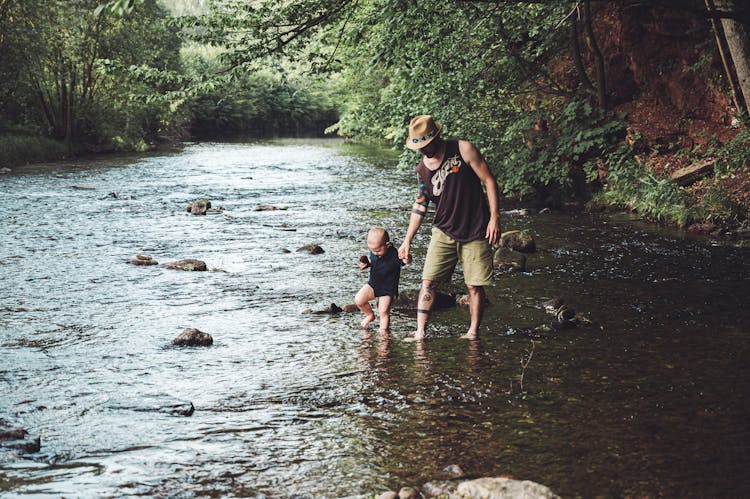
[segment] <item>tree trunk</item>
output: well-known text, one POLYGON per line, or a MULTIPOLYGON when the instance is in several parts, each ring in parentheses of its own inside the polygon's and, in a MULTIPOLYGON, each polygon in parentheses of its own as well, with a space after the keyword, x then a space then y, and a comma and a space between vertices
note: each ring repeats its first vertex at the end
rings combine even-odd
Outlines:
MULTIPOLYGON (((747 24, 735 19, 729 18, 724 18, 720 21, 722 26, 740 90, 743 96, 738 96, 745 108, 738 110, 748 112, 750 107, 750 28, 747 24)), ((731 12, 737 12, 739 2, 735 0, 715 0, 715 4, 718 9, 731 12)))
MULTIPOLYGON (((710 21, 715 35, 717 46, 728 83, 730 87, 733 102, 736 110, 740 112, 745 108, 743 100, 739 90, 739 86, 737 82, 737 78, 732 66, 726 40, 725 34, 719 19, 711 17, 710 21)), ((716 8, 713 0, 704 0, 704 1, 710 17, 715 13, 716 8)))
POLYGON ((604 61, 603 55, 596 41, 592 26, 592 18, 590 4, 590 0, 586 0, 583 4, 584 14, 584 24, 587 41, 594 57, 594 62, 596 70, 597 94, 597 99, 599 107, 604 110, 607 110, 606 87, 606 79, 604 61))
POLYGON ((579 38, 579 31, 578 26, 579 20, 577 15, 571 15, 570 20, 570 32, 571 50, 576 69, 578 73, 580 82, 585 90, 591 93, 595 93, 595 90, 586 72, 581 53, 579 38))

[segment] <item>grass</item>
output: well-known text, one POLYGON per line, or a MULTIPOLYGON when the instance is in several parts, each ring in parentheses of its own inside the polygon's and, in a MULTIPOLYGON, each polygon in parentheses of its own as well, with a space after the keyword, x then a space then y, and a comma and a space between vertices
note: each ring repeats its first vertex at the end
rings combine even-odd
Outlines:
POLYGON ((52 161, 62 159, 68 156, 68 149, 64 143, 50 139, 42 137, 28 135, 10 134, 4 134, 0 136, 0 167, 6 167, 39 162, 52 161))

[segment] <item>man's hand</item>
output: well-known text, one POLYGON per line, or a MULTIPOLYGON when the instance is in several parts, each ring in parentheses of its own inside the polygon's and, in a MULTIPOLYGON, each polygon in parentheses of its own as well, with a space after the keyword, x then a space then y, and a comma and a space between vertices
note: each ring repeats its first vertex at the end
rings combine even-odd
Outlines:
POLYGON ((500 240, 501 234, 501 227, 498 215, 493 215, 491 217, 486 230, 486 238, 491 246, 495 246, 500 240))
POLYGON ((410 253, 410 244, 405 242, 398 248, 398 255, 401 260, 406 264, 410 264, 412 260, 410 253))

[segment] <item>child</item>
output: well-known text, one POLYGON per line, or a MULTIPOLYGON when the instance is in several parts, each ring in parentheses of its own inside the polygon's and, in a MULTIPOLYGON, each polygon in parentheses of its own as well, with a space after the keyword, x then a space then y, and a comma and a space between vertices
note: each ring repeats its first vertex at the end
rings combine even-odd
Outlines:
POLYGON ((390 317, 390 308, 393 300, 397 295, 401 268, 403 264, 399 258, 397 250, 391 244, 387 231, 380 227, 375 227, 368 232, 367 243, 371 253, 369 258, 363 255, 360 259, 360 271, 370 267, 370 276, 367 284, 363 286, 355 296, 355 303, 365 315, 360 327, 365 328, 375 319, 375 315, 369 302, 374 299, 378 300, 377 306, 380 318, 379 330, 385 334, 389 331, 390 317))

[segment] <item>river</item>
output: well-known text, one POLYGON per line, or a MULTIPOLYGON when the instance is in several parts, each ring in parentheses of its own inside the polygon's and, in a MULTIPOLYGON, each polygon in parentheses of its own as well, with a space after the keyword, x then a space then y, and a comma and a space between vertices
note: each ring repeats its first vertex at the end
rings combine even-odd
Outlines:
MULTIPOLYGON (((559 212, 504 215, 503 230, 528 229, 540 250, 529 257, 527 272, 499 273, 488 291, 489 304, 477 343, 459 339, 468 325, 468 311, 461 306, 434 314, 425 344, 403 342, 415 324, 411 313, 394 312, 390 340, 359 330, 360 313, 302 314, 303 310, 350 303, 367 276, 357 268, 369 226, 384 225, 398 244, 404 233, 414 193, 413 172, 396 170, 394 153, 326 141, 270 141, 243 143, 195 143, 171 154, 113 157, 17 168, 0 178, 0 271, 4 292, 0 312, 0 417, 41 437, 41 452, 17 458, 0 452, 0 493, 3 497, 124 496, 365 497, 442 477, 445 466, 458 464, 470 477, 504 475, 543 483, 564 497, 749 497, 746 473, 750 465, 750 362, 749 249, 698 239, 622 216, 559 212), (530 329, 553 320, 539 304, 558 295, 590 322, 562 331, 530 335, 530 329), (206 261, 209 272, 185 272, 127 264, 137 252, 163 263, 190 257, 206 261), (212 347, 173 348, 170 341, 189 326, 213 335, 212 347), (202 197, 224 210, 204 216, 189 215, 186 205, 202 197), (157 410, 174 401, 192 402, 196 410, 189 418, 157 410), (295 251, 304 244, 319 244, 326 252, 318 255, 295 251), (256 212, 260 204, 282 209, 256 212)), ((414 242, 415 263, 403 269, 401 290, 416 289, 429 233, 425 226, 414 242)), ((459 274, 449 290, 461 290, 459 274)))

